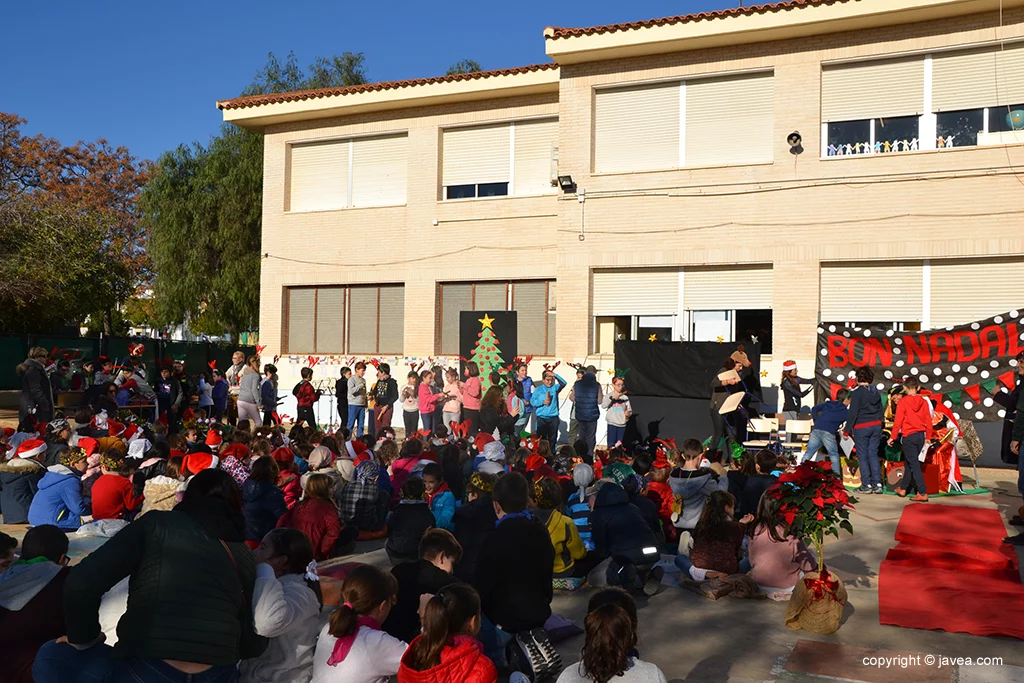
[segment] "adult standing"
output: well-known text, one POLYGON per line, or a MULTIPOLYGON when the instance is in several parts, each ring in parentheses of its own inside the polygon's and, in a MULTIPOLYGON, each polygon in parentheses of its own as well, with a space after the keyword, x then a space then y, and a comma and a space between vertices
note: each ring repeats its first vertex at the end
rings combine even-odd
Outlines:
POLYGON ((591 365, 586 367, 583 377, 576 382, 568 397, 574 402, 580 440, 586 445, 588 458, 592 459, 596 444, 596 429, 600 414, 599 406, 603 401, 603 390, 596 377, 597 371, 595 366, 591 365))
POLYGON ((798 376, 798 367, 796 361, 788 360, 783 363, 783 369, 780 384, 784 397, 782 412, 785 419, 798 419, 802 408, 802 398, 808 395, 813 389, 813 385, 803 391, 800 385, 813 383, 798 376))
POLYGON ((711 402, 709 410, 713 428, 713 435, 710 450, 713 454, 720 450, 722 445, 722 440, 729 436, 726 432, 726 416, 722 415, 720 410, 728 396, 739 391, 743 391, 742 376, 744 369, 742 361, 736 359, 735 354, 724 360, 722 365, 711 382, 711 402), (729 372, 733 371, 737 374, 736 378, 719 379, 719 375, 729 372))
POLYGON ((381 435, 383 428, 391 426, 393 417, 393 406, 400 396, 396 380, 390 376, 390 366, 386 363, 380 363, 377 367, 377 381, 373 388, 373 392, 375 403, 375 411, 374 416, 376 433, 381 435))
POLYGON ((43 646, 32 669, 37 683, 76 680, 189 680, 195 683, 234 680, 236 662, 262 654, 268 642, 254 633, 252 603, 256 571, 253 555, 245 543, 245 526, 239 487, 227 472, 208 468, 191 479, 182 500, 172 511, 152 511, 123 529, 76 566, 64 588, 67 637, 43 646), (102 595, 127 576, 132 594, 126 612, 118 623, 118 643, 112 648, 104 644, 98 616, 102 595))
POLYGON ((246 365, 240 373, 239 390, 237 397, 236 410, 238 419, 249 419, 253 427, 261 427, 263 423, 259 408, 259 404, 261 400, 261 388, 262 376, 260 370, 260 357, 253 355, 248 358, 246 365))
POLYGON ((880 394, 873 384, 874 374, 870 368, 864 367, 856 370, 857 387, 851 392, 848 414, 844 430, 848 436, 852 435, 857 455, 862 484, 858 491, 863 492, 882 493, 881 471, 879 459, 883 424, 883 409, 880 394))
POLYGON ((367 402, 366 382, 364 378, 366 367, 364 362, 360 361, 355 364, 353 374, 348 381, 348 404, 349 408, 348 427, 353 437, 362 436, 364 431, 364 426, 367 402))
POLYGON ((537 433, 541 439, 546 439, 551 444, 556 444, 560 425, 559 410, 559 393, 568 383, 552 371, 546 369, 543 374, 541 385, 534 388, 531 398, 531 403, 534 408, 537 419, 537 433))
POLYGON ((228 384, 228 402, 227 407, 228 421, 232 426, 236 425, 238 418, 238 396, 240 392, 240 386, 241 374, 245 366, 245 353, 239 350, 232 354, 232 366, 228 368, 225 374, 225 378, 228 384))
POLYGON ((40 422, 47 423, 53 419, 54 403, 52 388, 47 376, 44 364, 48 357, 47 349, 40 347, 31 347, 25 361, 17 366, 17 371, 22 377, 22 381, 19 412, 19 431, 30 433, 35 432, 35 424, 40 422))

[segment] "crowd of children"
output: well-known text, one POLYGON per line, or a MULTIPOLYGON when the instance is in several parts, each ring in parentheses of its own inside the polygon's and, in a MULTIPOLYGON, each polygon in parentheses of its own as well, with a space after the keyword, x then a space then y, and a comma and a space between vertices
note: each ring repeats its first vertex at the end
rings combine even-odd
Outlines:
MULTIPOLYGON (((475 365, 462 382, 454 371, 412 373, 401 393, 382 363, 376 384, 367 390, 362 363, 344 371, 335 390, 347 400, 339 412, 354 429, 325 433, 308 424, 317 395, 306 370, 296 391, 302 420, 290 427, 264 423, 258 392, 276 372, 253 356, 239 371, 239 417, 235 426, 203 419, 224 414, 213 391, 223 378, 200 381, 195 393, 211 397, 187 419, 151 425, 123 424, 94 406, 2 436, 9 455, 0 465, 0 501, 6 524, 31 523, 16 562, 0 575, 0 612, 6 624, 33 624, 18 633, 28 655, 0 663, 0 679, 18 681, 35 681, 72 680, 69 670, 95 671, 127 659, 138 680, 175 679, 177 671, 203 682, 237 669, 243 681, 373 682, 396 675, 400 682, 491 683, 500 669, 558 681, 665 680, 659 669, 636 656, 636 595, 660 592, 665 568, 661 555, 671 546, 684 582, 747 573, 762 593, 783 600, 815 562, 799 538, 788 537, 770 490, 787 464, 768 449, 734 459, 693 439, 620 444, 632 409, 621 377, 607 394, 592 391, 583 368, 573 399, 586 401, 579 441, 559 447, 552 409, 566 383, 549 369, 535 386, 521 367, 483 393, 475 365), (594 596, 585 622, 586 640, 580 663, 564 668, 544 629, 555 588, 576 588, 584 581, 605 589, 594 596), (326 616, 316 564, 350 554, 358 540, 382 539, 393 570, 359 566, 346 577, 336 609, 326 616), (111 659, 92 614, 107 588, 128 577, 131 596, 111 659), (400 443, 387 422, 362 435, 368 395, 402 402, 409 431, 400 443), (166 591, 186 592, 197 613, 173 618, 174 633, 152 631, 138 609, 168 610, 166 591), (109 538, 102 547, 69 571, 66 532, 98 524, 109 538), (611 428, 608 450, 594 451, 590 424, 598 404, 607 408, 611 428), (204 541, 173 559, 183 577, 144 572, 183 547, 189 535, 204 541), (215 652, 200 641, 206 620, 238 640, 215 652), (62 602, 64 580, 81 594, 44 614, 37 607, 62 602), (221 583, 183 564, 217 563, 221 583), (145 673, 155 660, 170 660, 171 672, 145 673), (14 590, 24 584, 33 588, 19 598, 14 590), (464 417, 470 428, 448 429, 464 417)), ((815 408, 810 457, 822 446, 834 456, 837 432, 870 430, 874 407, 869 377, 861 389, 815 408)), ((928 436, 927 405, 915 402, 915 382, 907 380, 894 431, 909 456, 928 436)), ((188 386, 164 369, 156 398, 183 418, 188 386)), ((0 571, 14 559, 15 546, 0 535, 0 571)), ((919 470, 908 468, 910 482, 919 482, 919 470)), ((868 467, 863 485, 874 487, 868 467)))

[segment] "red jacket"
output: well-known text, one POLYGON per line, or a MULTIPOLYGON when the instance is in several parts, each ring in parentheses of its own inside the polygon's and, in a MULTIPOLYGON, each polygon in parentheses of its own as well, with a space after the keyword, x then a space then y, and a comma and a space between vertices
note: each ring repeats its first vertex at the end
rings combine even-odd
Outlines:
POLYGON ((926 439, 932 439, 933 426, 932 417, 928 402, 925 398, 919 395, 908 395, 901 398, 897 404, 895 419, 891 434, 894 439, 899 435, 907 436, 924 431, 926 439))
POLYGON ((315 561, 324 561, 332 557, 336 544, 341 533, 342 527, 337 508, 330 502, 314 499, 307 499, 289 510, 277 523, 277 527, 285 527, 297 529, 306 534, 312 543, 315 561))
POLYGON ((126 519, 129 513, 134 512, 141 508, 143 501, 143 496, 136 497, 133 493, 133 486, 131 480, 115 474, 103 474, 94 483, 91 489, 93 520, 114 519, 126 519))
POLYGON ((299 475, 291 472, 282 472, 279 477, 277 484, 279 488, 283 491, 287 508, 291 510, 301 498, 302 494, 302 487, 299 475))
POLYGON ((296 397, 298 407, 312 407, 314 403, 318 401, 319 395, 310 382, 306 380, 303 380, 294 388, 293 393, 296 397))
POLYGON ((414 645, 423 636, 418 636, 412 643, 402 659, 398 673, 398 683, 497 683, 497 670, 492 661, 483 654, 482 644, 474 638, 466 636, 456 636, 452 643, 442 648, 440 664, 426 671, 417 671, 408 666, 414 645))
POLYGON ((653 501, 658 507, 658 514, 661 519, 670 521, 673 512, 674 496, 670 485, 666 482, 649 481, 648 486, 648 490, 647 497, 653 501))

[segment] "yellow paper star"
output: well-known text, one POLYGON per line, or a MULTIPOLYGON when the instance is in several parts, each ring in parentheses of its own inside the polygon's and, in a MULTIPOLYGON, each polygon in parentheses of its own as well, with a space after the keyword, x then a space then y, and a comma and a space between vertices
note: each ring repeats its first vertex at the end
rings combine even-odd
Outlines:
POLYGON ((723 343, 724 342, 724 338, 722 336, 718 336, 717 338, 717 342, 719 343, 723 343))
POLYGON ((654 342, 658 340, 657 334, 652 334, 649 336, 649 340, 650 342, 654 342))
POLYGON ((489 317, 489 314, 485 313, 485 316, 481 319, 477 320, 483 325, 482 329, 487 329, 489 328, 493 330, 491 326, 495 319, 489 317))
POLYGON ((768 376, 768 372, 766 370, 762 370, 761 373, 760 372, 762 378, 768 376))

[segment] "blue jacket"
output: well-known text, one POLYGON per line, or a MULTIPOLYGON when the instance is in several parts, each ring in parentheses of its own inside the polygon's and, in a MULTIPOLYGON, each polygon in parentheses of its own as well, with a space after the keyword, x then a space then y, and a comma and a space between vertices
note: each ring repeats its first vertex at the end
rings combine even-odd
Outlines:
POLYGON ((883 412, 881 397, 877 388, 872 385, 859 385, 850 393, 850 400, 846 431, 851 432, 860 425, 871 426, 882 426, 883 412))
POLYGON ((596 422, 600 416, 599 405, 601 388, 594 374, 588 372, 574 384, 573 395, 575 406, 575 416, 577 421, 590 422, 596 422))
POLYGON ((39 482, 38 490, 32 501, 28 514, 28 522, 34 526, 49 524, 64 530, 77 530, 81 525, 80 518, 90 512, 83 498, 82 491, 81 473, 59 464, 50 467, 39 482))
POLYGON ((523 399, 526 404, 526 413, 532 412, 532 408, 531 401, 534 385, 532 378, 527 377, 522 381, 523 391, 523 399))
POLYGON ((811 415, 814 421, 814 429, 823 431, 834 434, 847 419, 849 411, 846 405, 839 401, 834 400, 830 400, 821 404, 815 405, 811 411, 811 415))
POLYGON ((454 495, 449 491, 444 491, 434 496, 430 503, 430 508, 436 521, 436 527, 450 531, 454 530, 453 518, 456 510, 454 495))
POLYGON ((273 411, 276 410, 278 404, 277 399, 277 393, 272 381, 269 379, 264 379, 261 385, 261 401, 265 410, 273 411))
POLYGON ((242 485, 242 495, 244 503, 243 512, 246 529, 246 540, 260 542, 269 531, 275 528, 278 521, 287 511, 283 491, 273 483, 265 481, 257 481, 251 478, 242 485))
POLYGON ((6 462, 0 462, 0 510, 5 524, 25 524, 28 520, 28 512, 32 501, 38 489, 39 483, 46 471, 42 464, 32 459, 14 458, 6 462))
POLYGON ((214 383, 211 393, 211 397, 213 404, 217 409, 222 411, 226 410, 229 391, 228 382, 222 378, 214 383))
POLYGON ((534 407, 537 417, 552 418, 559 416, 559 404, 558 395, 561 390, 567 385, 566 381, 556 374, 555 377, 555 384, 550 387, 542 383, 533 387, 530 403, 534 407), (551 401, 550 405, 544 406, 545 397, 551 393, 551 401))

